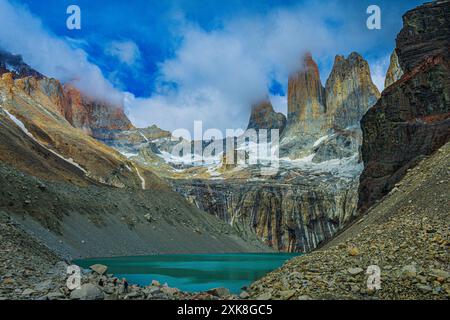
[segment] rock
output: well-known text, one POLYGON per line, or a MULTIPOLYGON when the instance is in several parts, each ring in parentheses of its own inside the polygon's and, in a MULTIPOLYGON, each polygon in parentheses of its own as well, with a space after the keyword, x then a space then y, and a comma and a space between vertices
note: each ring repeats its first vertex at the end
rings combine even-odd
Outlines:
POLYGON ((348 249, 348 254, 351 256, 358 256, 360 253, 358 248, 356 247, 352 247, 348 249))
POLYGON ((427 293, 428 292, 434 291, 433 290, 433 288, 427 285, 419 284, 416 285, 418 289, 422 291, 427 293))
POLYGON ((266 292, 261 294, 255 299, 260 300, 268 300, 272 299, 272 294, 268 292, 266 292))
POLYGON ((28 296, 33 294, 36 292, 32 289, 25 289, 22 293, 23 296, 28 296))
POLYGON ((108 268, 107 266, 99 264, 95 264, 89 267, 89 268, 95 272, 100 275, 103 275, 107 272, 108 268))
POLYGON ((409 169, 416 165, 420 158, 431 154, 445 144, 450 138, 450 101, 448 97, 450 85, 449 33, 450 2, 435 2, 415 8, 404 15, 404 26, 397 38, 396 52, 404 74, 401 81, 396 82, 384 90, 383 94, 374 107, 368 110, 361 122, 364 138, 361 150, 364 167, 360 180, 358 208, 360 212, 364 212, 393 189, 409 169))
POLYGON ((246 291, 242 291, 239 296, 241 299, 248 299, 250 296, 248 292, 246 291))
POLYGON ((279 294, 281 299, 284 300, 288 300, 296 294, 296 290, 283 290, 285 291, 280 291, 279 294))
POLYGON ((56 292, 51 292, 46 295, 45 298, 49 300, 55 300, 64 299, 65 297, 66 296, 62 293, 58 291, 54 291, 56 292))
POLYGON ((449 278, 450 278, 450 273, 446 271, 438 269, 431 269, 429 273, 432 276, 437 278, 441 278, 445 280, 449 278))
POLYGON ((96 286, 92 284, 88 283, 82 285, 81 288, 75 290, 71 292, 70 297, 70 299, 75 300, 103 300, 105 296, 103 292, 96 286))
POLYGON ((156 280, 152 280, 151 285, 151 286, 160 287, 161 286, 160 282, 156 280))
POLYGON ((357 267, 355 268, 349 268, 347 271, 352 275, 356 275, 361 273, 365 271, 361 268, 357 267))
POLYGON ((423 5, 406 12, 403 16, 403 27, 396 39, 397 46, 396 50, 400 64, 405 73, 409 73, 423 62, 424 58, 432 56, 440 55, 444 56, 447 60, 450 58, 450 53, 448 49, 450 45, 450 39, 448 36, 450 33, 450 25, 448 22, 450 18, 450 3, 447 1, 435 1, 423 5))
POLYGON ((297 300, 312 300, 312 298, 308 295, 302 295, 298 297, 297 300))
POLYGON ((35 285, 34 289, 37 291, 42 292, 48 291, 56 287, 55 286, 55 285, 51 279, 49 279, 44 281, 43 281, 35 285))
MULTIPOLYGON (((271 103, 270 100, 267 99, 257 104, 253 105, 252 110, 247 129, 254 129, 257 131, 260 129, 265 129, 269 130, 274 129, 278 129, 280 136, 286 125, 286 118, 284 114, 275 112, 271 103)), ((270 132, 268 132, 268 137, 270 137, 270 132)))
POLYGON ((371 106, 375 104, 380 96, 378 89, 373 83, 371 78, 369 65, 357 52, 352 52, 347 58, 339 55, 335 57, 334 64, 330 75, 326 82, 325 91, 326 110, 327 116, 328 128, 336 128, 343 129, 358 124, 363 116, 371 106))
POLYGON ((401 78, 403 74, 403 70, 402 70, 400 65, 399 64, 398 57, 395 50, 394 51, 391 55, 390 60, 390 64, 386 75, 385 82, 385 88, 389 87, 389 86, 397 81, 401 78))
POLYGON ((417 273, 417 269, 415 264, 409 264, 411 265, 407 265, 402 268, 401 273, 403 277, 416 277, 417 273))
POLYGON ((222 298, 225 297, 230 296, 231 294, 229 290, 227 288, 219 287, 220 288, 215 288, 207 291, 207 293, 208 293, 214 296, 222 298))
POLYGON ((176 288, 173 288, 164 286, 159 290, 163 293, 169 296, 172 296, 179 292, 180 291, 176 288))

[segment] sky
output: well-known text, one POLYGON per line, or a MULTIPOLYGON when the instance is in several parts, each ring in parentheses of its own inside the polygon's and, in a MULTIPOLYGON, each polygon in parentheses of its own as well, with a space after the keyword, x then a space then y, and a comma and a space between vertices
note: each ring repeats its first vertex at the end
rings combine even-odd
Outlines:
POLYGON ((347 55, 354 51, 358 52, 369 62, 374 83, 382 90, 390 55, 395 46, 395 38, 402 25, 402 14, 423 2, 414 0, 331 0, 327 1, 297 0, 135 0, 131 1, 113 0, 0 0, 0 47, 13 53, 22 55, 25 61, 43 74, 67 82, 72 82, 87 94, 119 104, 124 104, 127 115, 136 126, 143 127, 155 124, 166 130, 185 128, 191 130, 195 120, 202 120, 204 128, 217 128, 221 130, 247 127, 251 104, 269 96, 276 110, 285 113, 287 109, 286 95, 288 76, 299 68, 302 55, 307 51, 311 52, 319 67, 323 84, 330 73, 335 55, 347 55), (367 7, 374 4, 381 8, 381 30, 370 30, 366 27, 367 7), (69 30, 66 25, 68 6, 76 4, 81 8, 81 30, 69 30))

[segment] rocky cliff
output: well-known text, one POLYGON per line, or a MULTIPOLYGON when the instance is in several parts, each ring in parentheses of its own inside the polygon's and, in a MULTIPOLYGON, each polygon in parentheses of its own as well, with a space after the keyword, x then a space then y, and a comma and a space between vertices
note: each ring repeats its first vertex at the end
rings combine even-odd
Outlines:
MULTIPOLYGON (((317 65, 309 53, 305 57, 301 70, 295 73, 289 78, 288 95, 288 118, 287 127, 282 137, 280 151, 282 155, 294 158, 309 155, 313 150, 317 140, 331 134, 338 134, 350 128, 358 130, 359 122, 366 111, 376 102, 380 95, 378 90, 372 81, 369 65, 358 53, 353 52, 346 58, 340 55, 336 56, 332 70, 324 88, 321 82, 317 65)), ((350 151, 355 151, 352 147, 350 151)))
POLYGON ((283 138, 284 142, 282 146, 281 152, 291 154, 297 157, 301 152, 302 148, 311 144, 326 133, 326 118, 325 114, 326 110, 326 100, 325 90, 321 82, 318 66, 309 53, 304 56, 304 57, 299 71, 290 75, 288 83, 288 106, 287 127, 284 133, 283 138))
POLYGON ((433 152, 448 141, 450 137, 450 82, 449 35, 450 2, 438 2, 424 5, 410 11, 404 15, 404 26, 397 39, 397 52, 400 64, 405 73, 400 80, 384 90, 380 99, 374 107, 369 110, 362 120, 363 137, 362 156, 364 163, 364 170, 361 176, 359 195, 359 207, 363 212, 389 192, 404 175, 408 169, 412 167, 424 156, 433 152))
POLYGON ((31 96, 37 93, 43 93, 49 97, 53 105, 57 107, 57 111, 73 126, 82 130, 96 138, 107 138, 114 131, 120 131, 132 129, 133 127, 131 123, 124 113, 123 106, 117 105, 113 105, 105 101, 96 100, 82 93, 76 88, 70 84, 66 84, 62 85, 58 80, 46 77, 26 64, 20 56, 13 55, 5 51, 0 51, 0 75, 7 73, 11 73, 13 80, 21 80, 21 85, 24 91, 31 96))

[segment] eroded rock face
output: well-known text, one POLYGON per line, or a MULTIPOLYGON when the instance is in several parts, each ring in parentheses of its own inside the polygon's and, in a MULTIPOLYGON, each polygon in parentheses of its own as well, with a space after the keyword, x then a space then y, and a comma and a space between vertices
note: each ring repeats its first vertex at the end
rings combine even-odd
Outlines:
POLYGON ((252 111, 247 129, 253 129, 257 130, 262 129, 278 129, 280 134, 281 134, 284 129, 286 125, 286 117, 281 113, 275 112, 271 103, 269 100, 265 100, 257 104, 252 107, 252 111))
POLYGON ((404 17, 404 26, 397 39, 397 50, 400 66, 406 71, 402 78, 385 90, 377 104, 367 112, 362 121, 363 136, 362 155, 365 167, 361 179, 359 194, 359 207, 363 212, 389 192, 405 174, 407 170, 415 165, 422 157, 431 154, 450 139, 450 65, 448 53, 448 32, 450 13, 450 2, 427 4, 410 11, 404 17))
POLYGON ((357 175, 352 179, 342 179, 334 177, 315 176, 311 175, 306 178, 299 179, 299 183, 292 182, 288 183, 280 181, 217 181, 197 180, 193 181, 179 180, 173 182, 174 189, 180 193, 189 201, 205 211, 217 216, 232 225, 244 239, 252 239, 256 236, 268 245, 277 250, 289 252, 309 252, 315 248, 324 241, 330 239, 351 220, 356 216, 358 180, 357 175))
POLYGON ((394 83, 402 77, 403 73, 403 71, 400 66, 398 59, 398 57, 395 50, 394 51, 391 55, 390 60, 390 64, 386 75, 385 82, 385 88, 389 87, 390 85, 394 83))
POLYGON ((336 56, 333 68, 329 77, 326 83, 326 105, 328 124, 328 128, 333 128, 344 129, 348 127, 358 125, 362 117, 365 113, 378 99, 380 95, 377 87, 373 84, 368 63, 358 54, 354 52, 346 58, 342 56, 336 56))
POLYGON ((396 39, 397 50, 396 50, 400 64, 404 72, 409 72, 422 63, 425 57, 441 55, 447 59, 450 59, 450 3, 447 1, 437 1, 425 4, 407 12, 403 17, 403 27, 396 39))

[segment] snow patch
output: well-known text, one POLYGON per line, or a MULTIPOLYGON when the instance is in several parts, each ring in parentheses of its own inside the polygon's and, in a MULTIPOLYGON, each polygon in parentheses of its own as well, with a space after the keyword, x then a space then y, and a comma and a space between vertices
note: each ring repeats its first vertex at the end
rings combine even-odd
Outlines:
POLYGON ((32 135, 25 126, 24 123, 17 118, 13 115, 7 110, 3 108, 2 108, 11 120, 28 136, 34 141, 47 150, 66 162, 67 162, 81 170, 84 174, 87 174, 87 171, 83 168, 71 158, 66 158, 54 151, 45 146, 32 135))

